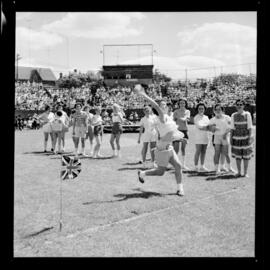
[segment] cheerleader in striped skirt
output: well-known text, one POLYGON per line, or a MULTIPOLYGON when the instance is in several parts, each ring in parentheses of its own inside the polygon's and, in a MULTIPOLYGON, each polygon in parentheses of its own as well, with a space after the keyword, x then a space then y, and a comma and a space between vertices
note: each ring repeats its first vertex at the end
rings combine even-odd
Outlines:
POLYGON ((236 163, 238 172, 237 172, 236 176, 239 177, 241 176, 241 162, 243 159, 244 165, 244 177, 249 177, 247 173, 249 161, 253 155, 253 148, 252 146, 254 139, 252 136, 252 120, 251 115, 248 111, 244 111, 244 107, 245 105, 243 100, 237 100, 236 102, 237 112, 233 113, 231 117, 232 123, 231 121, 232 126, 231 135, 231 149, 232 157, 236 159, 236 163))

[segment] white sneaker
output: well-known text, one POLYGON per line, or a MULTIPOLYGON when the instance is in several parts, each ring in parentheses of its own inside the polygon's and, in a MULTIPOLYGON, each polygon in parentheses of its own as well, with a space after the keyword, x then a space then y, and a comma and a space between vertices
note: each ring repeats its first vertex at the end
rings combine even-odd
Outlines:
POLYGON ((182 184, 178 190, 177 190, 176 194, 179 196, 184 196, 184 191, 183 186, 182 184))
POLYGON ((85 153, 82 153, 82 156, 87 157, 89 156, 85 153))
POLYGON ((191 169, 185 165, 183 165, 182 168, 183 169, 188 171, 189 170, 191 169))
POLYGON ((157 162, 153 162, 152 164, 152 168, 157 168, 159 166, 155 163, 157 162))
POLYGON ((98 154, 97 153, 97 158, 102 158, 103 156, 104 155, 98 154))
POLYGON ((119 150, 117 155, 120 159, 121 157, 121 152, 119 150))
POLYGON ((219 170, 226 172, 230 171, 225 167, 221 167, 221 169, 219 170))
POLYGON ((236 172, 237 171, 232 168, 228 168, 230 169, 227 171, 234 173, 235 175, 236 172))
POLYGON ((220 169, 216 169, 218 170, 215 170, 215 174, 217 174, 217 175, 221 173, 220 169))
POLYGON ((200 168, 200 172, 209 172, 209 169, 204 166, 200 168))
POLYGON ((198 167, 194 167, 194 171, 197 172, 199 172, 199 168, 198 167))

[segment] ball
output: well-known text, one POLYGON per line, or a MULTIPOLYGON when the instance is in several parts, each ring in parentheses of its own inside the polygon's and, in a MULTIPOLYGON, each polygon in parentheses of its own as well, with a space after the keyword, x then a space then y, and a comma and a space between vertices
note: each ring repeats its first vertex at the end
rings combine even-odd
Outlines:
POLYGON ((138 94, 144 91, 143 90, 143 89, 141 85, 139 84, 137 84, 136 86, 135 84, 134 91, 137 95, 138 94))

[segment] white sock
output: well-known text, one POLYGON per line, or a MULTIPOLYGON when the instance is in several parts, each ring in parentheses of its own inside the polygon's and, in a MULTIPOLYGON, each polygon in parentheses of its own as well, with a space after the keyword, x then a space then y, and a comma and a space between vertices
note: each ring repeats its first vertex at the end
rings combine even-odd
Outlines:
POLYGON ((145 177, 145 172, 143 171, 140 172, 141 177, 145 177))
POLYGON ((47 141, 45 141, 44 144, 44 149, 46 152, 47 148, 47 141))
POLYGON ((85 148, 82 148, 82 154, 85 154, 85 148))
POLYGON ((220 170, 219 169, 219 164, 216 164, 215 167, 216 171, 220 170))
POLYGON ((223 163, 222 165, 221 163, 221 168, 225 169, 225 163, 223 163))
POLYGON ((177 189, 179 190, 183 190, 183 184, 181 183, 179 184, 177 184, 177 189))
POLYGON ((75 153, 77 156, 78 152, 78 148, 75 148, 75 153))

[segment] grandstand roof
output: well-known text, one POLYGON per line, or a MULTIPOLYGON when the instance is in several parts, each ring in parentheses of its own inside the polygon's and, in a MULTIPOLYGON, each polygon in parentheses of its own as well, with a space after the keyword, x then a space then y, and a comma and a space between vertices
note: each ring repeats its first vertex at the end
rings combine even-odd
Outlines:
MULTIPOLYGON (((32 70, 36 70, 40 76, 43 81, 56 81, 56 78, 54 74, 50 68, 29 67, 20 66, 18 68, 18 79, 21 80, 30 80, 32 70)), ((17 68, 15 68, 15 78, 17 78, 17 68)))

